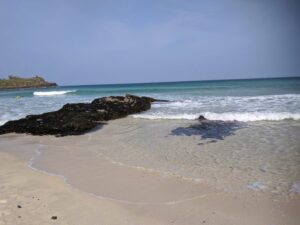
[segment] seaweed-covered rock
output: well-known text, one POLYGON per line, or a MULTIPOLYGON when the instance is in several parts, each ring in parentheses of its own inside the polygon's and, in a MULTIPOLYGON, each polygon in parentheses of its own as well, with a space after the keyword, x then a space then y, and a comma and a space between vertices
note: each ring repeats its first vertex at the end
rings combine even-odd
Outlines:
POLYGON ((157 100, 146 97, 140 97, 132 95, 127 95, 125 96, 114 96, 99 98, 94 100, 90 103, 86 103, 66 104, 59 110, 38 115, 30 115, 22 119, 8 122, 0 127, 0 134, 15 132, 16 133, 29 133, 35 135, 52 135, 61 136, 82 134, 96 127, 105 121, 124 117, 128 115, 145 111, 151 108, 151 103, 157 100))

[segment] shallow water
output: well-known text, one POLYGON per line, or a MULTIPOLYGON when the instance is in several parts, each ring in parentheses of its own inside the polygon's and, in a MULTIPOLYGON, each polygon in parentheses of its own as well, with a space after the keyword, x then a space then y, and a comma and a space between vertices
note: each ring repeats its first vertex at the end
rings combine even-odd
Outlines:
MULTIPOLYGON (((238 193, 243 192, 268 193, 278 195, 299 195, 300 169, 300 122, 291 121, 263 122, 250 122, 239 129, 232 130, 221 137, 208 135, 204 132, 189 133, 189 135, 174 135, 173 131, 179 128, 187 128, 200 126, 198 121, 177 120, 151 120, 127 118, 111 121, 100 129, 82 136, 74 136, 58 138, 54 137, 35 137, 23 135, 9 139, 5 136, 1 136, 1 150, 7 149, 19 155, 25 155, 26 150, 30 155, 25 157, 34 168, 56 174, 63 175, 70 184, 81 189, 85 189, 95 194, 104 193, 111 198, 124 199, 124 196, 111 196, 110 185, 95 186, 95 182, 105 175, 100 173, 105 170, 107 163, 149 172, 164 177, 177 177, 181 179, 189 180, 196 184, 203 184, 209 187, 223 191, 238 193)), ((116 186, 123 186, 121 182, 116 186)))
MULTIPOLYGON (((293 121, 267 122, 252 122, 219 139, 214 136, 202 137, 203 133, 196 133, 192 135, 175 135, 171 133, 179 127, 183 128, 200 125, 198 121, 171 120, 149 120, 125 118, 119 120, 111 121, 101 129, 82 136, 75 136, 59 138, 51 137, 38 137, 24 136, 29 138, 29 146, 32 145, 31 154, 34 149, 38 148, 40 154, 33 156, 32 166, 45 171, 66 176, 73 174, 75 184, 80 186, 80 176, 87 176, 92 182, 96 177, 92 170, 101 165, 101 160, 96 160, 98 153, 111 163, 137 169, 144 169, 148 171, 155 171, 159 174, 165 174, 191 180, 196 183, 201 183, 211 187, 230 192, 263 192, 281 195, 299 194, 300 172, 300 123, 293 121), (71 171, 75 170, 76 165, 71 165, 74 160, 82 160, 87 167, 88 174, 83 171, 78 178, 71 171), (56 162, 60 161, 59 167, 56 162)), ((9 140, 8 144, 18 143, 19 138, 9 140)), ((3 149, 5 139, 1 136, 3 149)), ((22 148, 27 145, 22 144, 22 148)))
POLYGON ((221 138, 217 135, 207 135, 207 133, 194 133, 190 135, 174 135, 173 131, 181 127, 199 126, 198 121, 151 121, 126 119, 128 120, 114 121, 100 131, 99 135, 91 136, 91 140, 107 144, 110 148, 96 148, 100 152, 108 156, 115 161, 134 166, 153 169, 160 171, 168 172, 188 178, 192 178, 195 182, 203 182, 228 191, 247 191, 254 185, 256 190, 279 194, 294 192, 293 185, 300 181, 300 139, 300 123, 293 121, 269 122, 251 122, 242 128, 231 131, 221 138), (102 140, 102 135, 111 135, 113 140, 102 140), (115 144, 108 144, 112 141, 115 144))

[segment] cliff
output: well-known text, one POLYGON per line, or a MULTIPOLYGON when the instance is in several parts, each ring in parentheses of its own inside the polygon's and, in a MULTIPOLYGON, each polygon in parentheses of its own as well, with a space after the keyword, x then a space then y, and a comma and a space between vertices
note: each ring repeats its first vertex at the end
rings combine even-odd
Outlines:
POLYGON ((7 78, 9 79, 0 79, 0 89, 6 89, 23 88, 42 87, 48 87, 57 86, 57 84, 48 82, 43 78, 39 76, 37 76, 30 78, 22 78, 12 75, 11 75, 7 78))

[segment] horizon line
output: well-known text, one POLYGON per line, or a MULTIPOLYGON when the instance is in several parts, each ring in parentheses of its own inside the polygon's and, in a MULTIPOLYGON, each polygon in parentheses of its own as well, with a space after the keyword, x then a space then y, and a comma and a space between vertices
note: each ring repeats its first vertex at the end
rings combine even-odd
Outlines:
POLYGON ((101 85, 105 86, 114 85, 131 85, 146 84, 150 84, 169 83, 178 83, 183 82, 181 83, 188 82, 200 82, 221 81, 246 80, 254 80, 273 79, 283 79, 300 78, 300 74, 299 76, 290 76, 282 77, 284 76, 276 77, 260 77, 254 78, 256 77, 250 78, 237 78, 219 79, 211 79, 193 80, 185 80, 167 81, 160 81, 146 82, 142 82, 124 83, 110 83, 86 84, 74 84, 60 85, 58 84, 59 87, 63 87, 82 86, 97 86, 101 85))

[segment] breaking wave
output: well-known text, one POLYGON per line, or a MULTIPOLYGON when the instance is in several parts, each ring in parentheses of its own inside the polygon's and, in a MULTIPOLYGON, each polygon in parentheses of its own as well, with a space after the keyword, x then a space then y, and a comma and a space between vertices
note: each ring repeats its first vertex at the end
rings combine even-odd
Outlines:
POLYGON ((64 91, 49 91, 37 92, 39 91, 33 92, 34 97, 35 96, 50 96, 59 95, 63 95, 69 93, 73 93, 77 91, 75 90, 68 90, 64 91))
POLYGON ((155 103, 150 110, 141 114, 134 115, 133 118, 158 119, 179 119, 192 120, 196 119, 201 115, 211 120, 236 121, 248 122, 251 121, 276 121, 289 119, 296 120, 300 120, 300 94, 286 94, 284 95, 247 96, 190 96, 185 99, 171 99, 171 102, 163 103, 155 103))
POLYGON ((248 122, 253 121, 276 121, 288 119, 296 120, 300 120, 300 114, 296 113, 295 114, 291 113, 284 112, 280 113, 262 113, 258 112, 244 113, 223 113, 203 112, 205 113, 193 114, 176 114, 170 115, 161 113, 145 114, 141 114, 133 115, 134 118, 153 119, 153 120, 158 119, 168 119, 172 120, 179 119, 190 120, 194 120, 198 118, 200 114, 201 115, 210 120, 236 121, 248 122))

